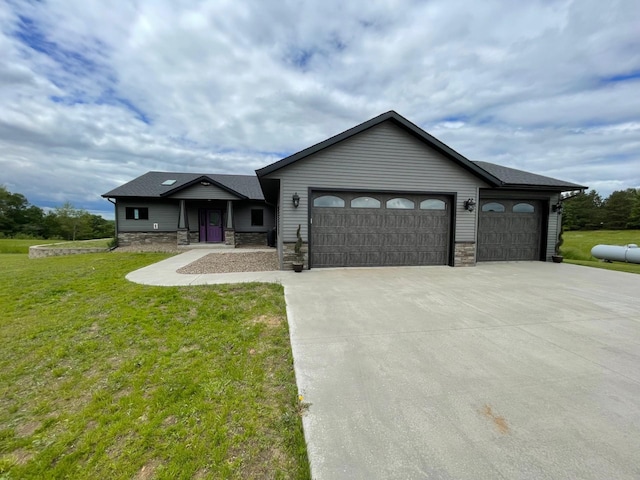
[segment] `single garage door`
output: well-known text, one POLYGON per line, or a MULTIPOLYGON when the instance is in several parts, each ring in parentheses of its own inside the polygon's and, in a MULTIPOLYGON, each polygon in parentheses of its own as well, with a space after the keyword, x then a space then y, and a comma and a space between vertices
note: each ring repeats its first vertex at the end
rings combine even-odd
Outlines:
POLYGON ((451 201, 449 197, 438 195, 411 195, 400 193, 312 192, 310 267, 433 265, 447 265, 449 257, 451 218, 451 201))
POLYGON ((477 261, 503 261, 540 260, 542 236, 542 202, 533 200, 482 199, 480 203, 479 216, 477 261))

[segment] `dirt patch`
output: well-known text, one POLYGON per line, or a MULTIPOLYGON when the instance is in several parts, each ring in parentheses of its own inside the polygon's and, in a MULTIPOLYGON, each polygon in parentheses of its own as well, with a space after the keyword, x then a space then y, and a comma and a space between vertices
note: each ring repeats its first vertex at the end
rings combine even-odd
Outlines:
POLYGON ((491 406, 485 404, 482 410, 483 415, 491 419, 501 434, 506 434, 509 432, 509 427, 504 417, 498 416, 493 413, 491 406))
POLYGON ((170 426, 174 425, 178 423, 178 420, 176 416, 174 415, 170 415, 163 420, 162 424, 165 426, 170 426))
POLYGON ((32 421, 19 425, 15 430, 16 436, 23 438, 28 437, 34 434, 41 426, 41 422, 36 421, 32 421))
POLYGON ((161 461, 157 459, 152 459, 143 466, 134 478, 136 480, 146 480, 154 478, 156 470, 162 465, 161 461))
POLYGON ((252 320, 252 323, 257 324, 263 324, 270 327, 276 327, 281 325, 284 320, 282 316, 268 315, 260 315, 252 320))

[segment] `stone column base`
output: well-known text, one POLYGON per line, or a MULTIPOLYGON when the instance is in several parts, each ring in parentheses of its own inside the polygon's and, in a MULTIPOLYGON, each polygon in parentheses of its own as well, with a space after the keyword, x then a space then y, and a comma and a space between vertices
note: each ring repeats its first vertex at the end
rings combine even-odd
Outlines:
POLYGON ((188 245, 190 244, 189 231, 186 229, 179 229, 177 232, 177 245, 188 245))
POLYGON ((235 242, 235 230, 233 229, 225 229, 225 242, 223 242, 227 245, 230 245, 235 247, 236 243, 235 242))
POLYGON ((454 261, 454 267, 465 266, 475 266, 476 262, 476 244, 473 242, 455 242, 454 261))
MULTIPOLYGON (((296 260, 295 247, 295 242, 293 243, 283 243, 283 253, 282 270, 291 270, 293 262, 296 260)), ((308 244, 304 243, 302 247, 301 252, 304 258, 304 269, 309 269, 308 254, 308 244)))

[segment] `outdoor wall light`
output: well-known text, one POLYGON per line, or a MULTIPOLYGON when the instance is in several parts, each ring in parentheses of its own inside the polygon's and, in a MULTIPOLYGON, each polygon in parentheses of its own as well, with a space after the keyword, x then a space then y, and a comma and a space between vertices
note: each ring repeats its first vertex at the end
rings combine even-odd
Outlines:
POLYGON ((465 200, 463 204, 464 207, 466 211, 472 212, 474 211, 476 206, 476 202, 471 198, 465 200))
POLYGON ((300 202, 300 198, 296 191, 292 197, 294 207, 297 208, 298 208, 300 202))
POLYGON ((560 214, 562 213, 563 207, 562 203, 561 202, 557 202, 559 203, 552 205, 552 211, 557 213, 560 214))

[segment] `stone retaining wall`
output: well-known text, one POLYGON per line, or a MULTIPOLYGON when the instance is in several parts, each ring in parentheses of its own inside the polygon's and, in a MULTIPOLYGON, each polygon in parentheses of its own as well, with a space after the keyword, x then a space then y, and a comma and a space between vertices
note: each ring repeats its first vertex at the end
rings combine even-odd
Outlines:
POLYGON ((58 244, 49 244, 47 245, 30 246, 28 258, 41 258, 57 256, 61 256, 90 253, 101 253, 108 252, 109 248, 54 248, 50 246, 58 244))

